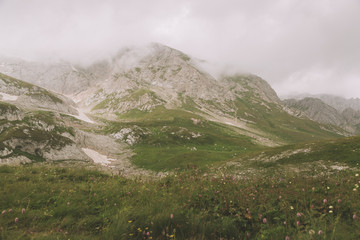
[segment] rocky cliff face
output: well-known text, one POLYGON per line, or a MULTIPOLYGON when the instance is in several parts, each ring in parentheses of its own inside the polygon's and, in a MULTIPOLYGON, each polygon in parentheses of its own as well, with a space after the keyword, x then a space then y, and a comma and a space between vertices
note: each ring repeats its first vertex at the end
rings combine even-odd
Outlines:
POLYGON ((309 118, 319 122, 336 125, 340 126, 340 125, 344 124, 345 120, 341 114, 334 108, 326 104, 322 101, 320 99, 312 98, 305 98, 303 99, 298 101, 294 99, 286 100, 284 100, 284 102, 288 107, 293 108, 300 110, 306 114, 309 118))
POLYGON ((293 99, 300 100, 308 97, 312 98, 316 98, 321 100, 328 105, 331 106, 340 112, 344 112, 343 111, 348 108, 351 108, 355 110, 360 111, 360 99, 358 98, 351 98, 349 99, 342 97, 334 95, 326 94, 314 94, 316 95, 310 94, 302 94, 298 95, 295 95, 286 97, 289 99, 293 99))
POLYGON ((359 112, 351 108, 348 108, 343 111, 340 111, 322 101, 321 99, 315 98, 306 97, 306 98, 299 100, 292 99, 288 99, 283 101, 284 104, 295 112, 301 112, 307 117, 317 122, 335 125, 341 127, 349 132, 354 134, 358 132, 356 125, 360 123, 360 116, 359 112))

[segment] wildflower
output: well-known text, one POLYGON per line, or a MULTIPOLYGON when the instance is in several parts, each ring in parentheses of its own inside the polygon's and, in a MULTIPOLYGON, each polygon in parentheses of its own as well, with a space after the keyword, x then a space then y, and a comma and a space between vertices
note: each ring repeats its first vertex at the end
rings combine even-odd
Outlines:
POLYGON ((355 189, 354 187, 353 191, 357 191, 356 187, 355 189))
POLYGON ((297 215, 297 217, 301 217, 301 213, 298 212, 297 215))
POLYGON ((97 194, 95 193, 93 195, 95 198, 97 194))
POLYGON ((327 187, 328 191, 330 188, 331 187, 327 187))
POLYGON ((340 204, 341 203, 341 199, 339 199, 336 201, 340 204))
POLYGON ((10 209, 8 211, 9 213, 13 213, 11 212, 14 210, 10 209))
POLYGON ((355 220, 357 219, 357 215, 355 213, 353 216, 354 221, 355 220))
POLYGON ((266 224, 267 223, 267 219, 265 218, 263 218, 263 223, 266 224))
POLYGON ((316 232, 312 229, 310 229, 309 232, 310 235, 314 235, 315 233, 316 232))
POLYGON ((315 187, 312 187, 312 191, 315 191, 315 187))
POLYGON ((290 240, 290 238, 291 237, 287 236, 286 235, 285 240, 290 240))
POLYGON ((356 175, 355 173, 355 177, 358 177, 359 176, 358 172, 356 175))
POLYGON ((285 225, 288 223, 285 221, 282 223, 285 225))
POLYGON ((295 208, 292 206, 290 206, 290 209, 293 210, 295 208))
POLYGON ((25 208, 22 208, 22 212, 21 210, 22 214, 25 214, 25 210, 26 212, 25 208))
POLYGON ((331 214, 334 212, 331 210, 328 212, 331 214))
POLYGON ((6 214, 6 210, 3 210, 1 214, 3 215, 6 214))
POLYGON ((145 234, 148 236, 150 236, 150 233, 148 232, 145 234))
POLYGON ((333 209, 333 206, 329 206, 329 209, 333 209))
POLYGON ((321 231, 320 229, 318 232, 318 235, 322 235, 323 233, 322 229, 321 231))
POLYGON ((132 220, 129 220, 128 223, 132 223, 132 220))
POLYGON ((300 223, 300 221, 297 221, 296 225, 297 223, 297 227, 298 226, 302 225, 300 223))
POLYGON ((70 202, 67 202, 67 206, 71 205, 70 204, 70 202))
POLYGON ((19 219, 16 217, 14 221, 16 222, 14 223, 18 223, 19 219))
POLYGON ((172 214, 171 213, 170 218, 173 219, 174 215, 172 214))
POLYGON ((323 203, 326 204, 327 203, 327 199, 323 199, 323 203))

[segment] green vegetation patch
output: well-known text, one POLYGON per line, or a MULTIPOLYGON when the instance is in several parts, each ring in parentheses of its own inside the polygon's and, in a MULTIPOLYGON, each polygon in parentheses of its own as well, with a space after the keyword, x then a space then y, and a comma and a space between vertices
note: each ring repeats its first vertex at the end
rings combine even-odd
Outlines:
POLYGON ((358 172, 344 171, 328 176, 314 178, 310 176, 287 174, 281 172, 267 176, 251 175, 238 179, 224 175, 216 176, 197 170, 181 171, 162 179, 140 180, 126 179, 120 176, 110 176, 98 172, 81 169, 29 165, 21 167, 0 166, 0 211, 0 233, 1 239, 221 239, 284 239, 288 237, 292 239, 360 239, 360 209, 358 181, 360 180, 358 172))
POLYGON ((314 167, 319 163, 325 167, 331 169, 331 166, 348 167, 352 168, 360 166, 360 136, 355 137, 343 138, 339 139, 318 141, 317 142, 300 144, 283 146, 281 147, 265 149, 260 152, 254 152, 243 155, 237 162, 242 163, 243 166, 251 167, 256 169, 265 168, 269 168, 273 169, 284 168, 291 166, 298 167, 305 163, 309 167, 314 167))
POLYGON ((208 121, 193 113, 177 109, 167 109, 163 107, 159 107, 151 112, 133 110, 119 116, 122 122, 108 122, 103 132, 107 134, 111 134, 119 132, 123 129, 131 129, 138 140, 132 147, 136 154, 132 159, 134 164, 138 166, 157 171, 170 170, 175 168, 179 168, 183 169, 195 165, 199 167, 203 167, 209 164, 217 162, 231 159, 235 156, 250 151, 257 150, 261 148, 253 143, 250 138, 236 133, 226 125, 208 121))

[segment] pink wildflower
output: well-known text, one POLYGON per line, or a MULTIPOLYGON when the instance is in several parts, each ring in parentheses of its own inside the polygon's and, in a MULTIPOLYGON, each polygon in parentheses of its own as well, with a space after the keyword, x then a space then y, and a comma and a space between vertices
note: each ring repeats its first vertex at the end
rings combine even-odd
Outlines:
POLYGON ((286 235, 285 240, 290 240, 290 238, 291 237, 287 236, 286 235))
POLYGON ((341 199, 339 199, 336 201, 340 204, 341 203, 341 199))
POLYGON ((323 203, 326 204, 327 203, 327 199, 323 199, 323 203))
POLYGON ((357 219, 357 215, 355 213, 353 216, 354 221, 355 220, 357 219))
POLYGON ((297 217, 301 217, 301 213, 298 212, 297 215, 297 217))
POLYGON ((285 225, 288 223, 285 221, 282 223, 285 225))
POLYGON ((16 222, 14 223, 18 223, 19 219, 16 217, 14 221, 16 222))
POLYGON ((97 194, 95 193, 93 195, 95 198, 97 194))
POLYGON ((3 215, 6 214, 6 210, 3 210, 1 214, 3 215))
POLYGON ((173 219, 174 215, 172 214, 171 213, 170 218, 173 219))
POLYGON ((267 223, 267 219, 265 218, 263 218, 263 223, 266 224, 267 223))
POLYGON ((150 236, 150 232, 147 232, 146 235, 149 236, 150 236))
POLYGON ((302 225, 300 223, 300 221, 297 221, 296 225, 297 223, 297 227, 298 226, 302 225))
POLYGON ((22 208, 22 212, 21 210, 22 214, 25 214, 26 211, 25 208, 22 208))
POLYGON ((10 209, 8 211, 9 213, 13 213, 11 212, 14 210, 10 209))
POLYGON ((322 229, 321 231, 320 229, 318 232, 318 235, 322 235, 323 233, 322 229))

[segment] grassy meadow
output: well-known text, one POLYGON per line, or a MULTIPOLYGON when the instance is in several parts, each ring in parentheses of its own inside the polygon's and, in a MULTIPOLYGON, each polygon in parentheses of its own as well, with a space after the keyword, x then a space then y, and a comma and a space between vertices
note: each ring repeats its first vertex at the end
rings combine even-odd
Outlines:
POLYGON ((293 173, 282 172, 266 175, 253 174, 240 178, 209 171, 199 170, 195 168, 175 171, 172 175, 159 179, 127 179, 120 176, 112 176, 96 171, 83 169, 63 168, 45 164, 35 164, 17 167, 0 166, 0 205, 2 213, 0 217, 0 239, 360 239, 360 210, 359 191, 360 177, 358 171, 349 170, 339 171, 330 175, 313 177, 311 173, 298 175, 293 173))

